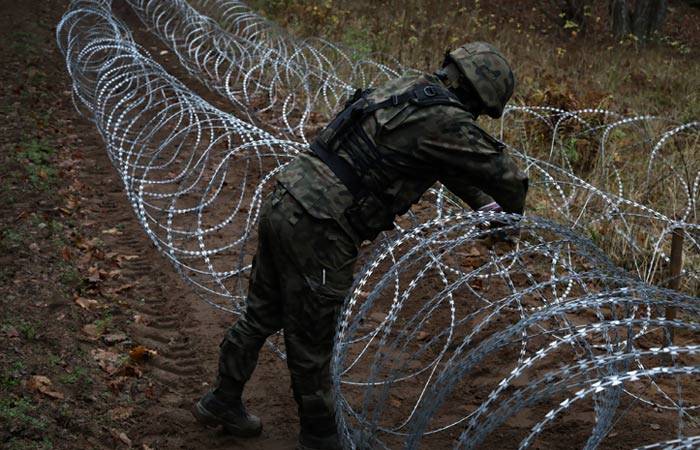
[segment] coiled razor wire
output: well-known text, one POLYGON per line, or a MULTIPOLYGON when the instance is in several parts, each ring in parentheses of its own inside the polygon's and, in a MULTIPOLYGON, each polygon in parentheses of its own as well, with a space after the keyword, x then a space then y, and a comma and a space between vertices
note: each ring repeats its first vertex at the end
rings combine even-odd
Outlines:
MULTIPOLYGON (((625 117, 603 110, 564 111, 545 107, 510 107, 495 130, 527 167, 533 186, 528 205, 533 217, 465 213, 450 193, 439 187, 397 223, 398 232, 385 235, 361 270, 342 315, 332 366, 340 432, 348 448, 517 446, 525 448, 537 442, 550 442, 558 426, 582 430, 577 442, 588 449, 614 442, 615 430, 628 428, 632 408, 661 411, 659 432, 635 433, 622 446, 647 445, 649 435, 660 442, 648 448, 690 448, 697 443, 698 403, 698 193, 700 186, 697 121, 682 125, 657 117, 625 117), (652 286, 665 283, 671 231, 685 236, 684 294, 652 286), (677 319, 665 319, 667 306, 678 309, 677 319), (611 261, 595 243, 616 257, 611 261)), ((275 174, 306 145, 308 136, 341 104, 355 85, 364 87, 412 71, 363 59, 344 48, 318 39, 298 41, 236 0, 201 0, 192 4, 211 15, 206 17, 184 1, 128 0, 141 19, 176 53, 184 68, 235 105, 235 115, 214 108, 166 72, 132 37, 126 25, 114 16, 108 0, 74 0, 56 31, 71 76, 77 106, 98 127, 132 205, 148 236, 199 294, 218 307, 238 313, 242 308, 260 204, 275 174)))
MULTIPOLYGON (((687 231, 686 252, 696 261, 684 275, 690 292, 700 288, 698 269, 698 201, 700 194, 700 122, 676 124, 665 118, 649 116, 625 117, 610 111, 594 109, 567 112, 553 107, 508 107, 497 132, 514 154, 524 160, 536 187, 529 203, 536 213, 573 226, 615 253, 618 261, 648 282, 659 282, 669 259, 667 248, 674 229, 687 231)), ((357 56, 350 50, 318 39, 298 40, 236 0, 193 0, 202 9, 210 11, 222 24, 199 12, 185 1, 128 0, 135 12, 169 47, 188 71, 237 106, 245 108, 248 119, 261 121, 290 138, 307 142, 306 131, 317 129, 319 122, 311 120, 321 110, 324 121, 356 86, 365 86, 412 71, 397 64, 380 64, 357 56)))
POLYGON ((68 71, 73 79, 73 90, 79 108, 84 109, 103 137, 110 157, 121 176, 130 202, 148 236, 183 276, 208 298, 229 300, 216 304, 231 311, 239 311, 243 305, 245 286, 240 285, 240 275, 249 268, 250 261, 244 258, 255 250, 251 240, 264 188, 281 167, 303 147, 297 143, 278 139, 261 129, 215 108, 190 91, 150 58, 147 52, 135 44, 126 26, 111 14, 110 1, 75 1, 60 23, 57 32, 59 45, 66 57, 68 71))

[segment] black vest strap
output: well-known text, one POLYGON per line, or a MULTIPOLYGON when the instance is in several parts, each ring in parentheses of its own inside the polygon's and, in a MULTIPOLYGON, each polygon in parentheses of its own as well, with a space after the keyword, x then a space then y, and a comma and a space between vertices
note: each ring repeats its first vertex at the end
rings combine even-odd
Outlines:
POLYGON ((370 193, 362 181, 361 177, 350 163, 331 150, 333 142, 344 135, 352 125, 357 125, 352 128, 358 130, 364 143, 374 148, 369 148, 375 156, 378 152, 371 139, 366 136, 361 126, 362 122, 371 114, 381 109, 399 106, 406 103, 410 103, 420 107, 439 105, 453 106, 468 111, 455 95, 444 87, 432 84, 418 84, 411 89, 399 95, 392 96, 388 99, 378 103, 371 103, 366 99, 371 90, 356 92, 351 102, 347 104, 346 108, 338 114, 311 145, 311 150, 326 164, 348 189, 356 200, 360 200, 370 193))
POLYGON ((318 141, 314 141, 311 145, 311 150, 326 164, 348 189, 356 200, 365 197, 368 193, 361 179, 351 165, 344 159, 337 154, 330 151, 323 146, 319 145, 318 141))

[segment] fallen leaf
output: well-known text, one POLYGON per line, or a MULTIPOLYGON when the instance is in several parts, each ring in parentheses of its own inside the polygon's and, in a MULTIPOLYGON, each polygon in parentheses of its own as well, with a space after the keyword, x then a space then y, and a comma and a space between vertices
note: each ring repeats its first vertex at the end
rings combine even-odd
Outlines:
POLYGON ((424 331, 421 331, 417 333, 416 338, 419 341, 425 341, 430 335, 430 334, 424 331))
POLYGON ((99 302, 95 300, 82 297, 78 297, 75 299, 75 303, 81 307, 88 310, 96 308, 99 304, 99 302))
POLYGON ((96 283, 100 281, 100 271, 97 266, 93 266, 88 269, 88 280, 91 282, 96 283))
POLYGON ((27 383, 27 388, 30 390, 39 392, 49 397, 60 400, 64 399, 64 395, 62 393, 58 392, 53 389, 51 380, 47 377, 39 375, 31 376, 27 383))
POLYGON ((156 388, 153 384, 149 384, 143 391, 145 397, 149 399, 153 400, 160 397, 159 396, 156 388))
POLYGON ((660 430, 661 428, 661 426, 659 424, 653 423, 651 424, 650 425, 651 429, 656 430, 660 430))
POLYGON ((115 395, 120 393, 124 385, 129 379, 128 377, 123 376, 119 376, 114 379, 110 381, 109 381, 108 385, 109 387, 115 395))
POLYGON ((20 334, 17 329, 11 326, 7 328, 6 329, 6 333, 7 337, 11 339, 20 337, 20 334))
POLYGON ((122 377, 126 377, 139 378, 143 375, 143 371, 139 368, 131 364, 126 364, 121 367, 114 375, 118 375, 122 377))
POLYGON ((132 407, 126 407, 120 406, 111 410, 109 413, 112 420, 123 420, 127 419, 132 416, 134 408, 132 407))
POLYGON ((119 235, 123 234, 116 228, 112 228, 110 229, 104 230, 103 229, 102 234, 113 235, 119 235))
POLYGON ((111 429, 110 431, 113 437, 129 447, 131 447, 132 446, 132 442, 124 432, 121 432, 115 429, 111 429))
POLYGON ((135 287, 135 283, 129 283, 113 289, 108 290, 112 294, 117 294, 129 289, 135 287))
POLYGON ((82 330, 88 337, 94 340, 96 340, 102 334, 99 328, 94 324, 88 324, 84 326, 83 326, 82 330))
POLYGON ((65 262, 69 262, 71 260, 72 256, 72 254, 70 248, 66 246, 64 246, 61 252, 62 258, 65 262))
POLYGON ((68 210, 72 210, 76 208, 77 207, 79 203, 78 200, 73 197, 68 197, 68 199, 66 201, 66 207, 68 210))
POLYGON ((112 333, 110 334, 104 335, 102 338, 103 342, 108 345, 113 345, 127 340, 128 336, 124 333, 112 333))
POLYGON ((149 349, 142 345, 138 346, 133 348, 129 353, 130 358, 135 362, 139 362, 157 356, 157 351, 149 349))
POLYGON ((120 276, 121 276, 121 270, 117 269, 115 269, 108 272, 108 277, 111 278, 116 278, 120 276))
POLYGON ((109 374, 113 374, 118 370, 121 365, 120 360, 121 360, 120 356, 116 353, 109 351, 101 349, 92 349, 91 354, 98 364, 103 370, 109 374))

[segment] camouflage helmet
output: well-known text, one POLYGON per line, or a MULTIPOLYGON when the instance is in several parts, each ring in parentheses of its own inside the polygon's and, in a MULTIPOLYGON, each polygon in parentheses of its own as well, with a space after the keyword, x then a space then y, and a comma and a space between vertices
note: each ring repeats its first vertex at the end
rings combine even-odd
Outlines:
POLYGON ((484 42, 471 42, 447 53, 443 66, 453 63, 475 91, 484 106, 484 112, 494 118, 499 118, 513 93, 515 81, 514 75, 508 62, 502 54, 492 45, 484 42))

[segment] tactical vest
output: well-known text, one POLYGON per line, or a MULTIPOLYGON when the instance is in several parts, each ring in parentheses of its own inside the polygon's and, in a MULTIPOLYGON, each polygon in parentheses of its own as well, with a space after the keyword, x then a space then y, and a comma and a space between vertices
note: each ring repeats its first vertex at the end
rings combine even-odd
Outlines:
POLYGON ((320 133, 311 145, 311 149, 331 170, 345 186, 353 196, 355 203, 345 211, 345 216, 352 227, 363 240, 373 240, 381 230, 392 229, 395 216, 407 211, 392 211, 393 198, 384 192, 387 187, 392 181, 388 175, 382 178, 387 182, 373 186, 368 185, 366 178, 369 169, 382 173, 386 165, 387 156, 383 156, 376 147, 375 140, 368 136, 362 125, 367 118, 380 109, 395 107, 409 103, 418 107, 445 105, 457 107, 469 112, 456 96, 443 86, 429 83, 420 83, 400 95, 394 95, 383 101, 375 103, 368 98, 372 90, 357 90, 352 98, 346 103, 345 107, 320 133), (337 153, 341 150, 350 157, 350 162, 337 153))

